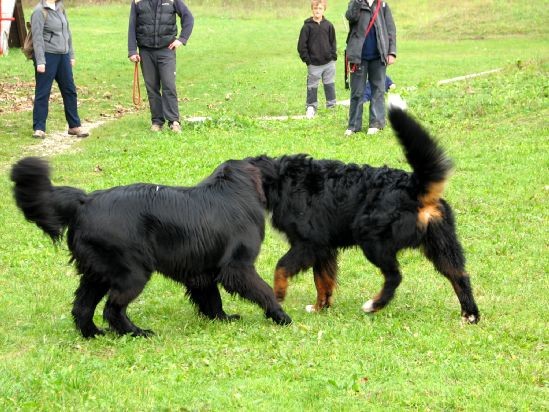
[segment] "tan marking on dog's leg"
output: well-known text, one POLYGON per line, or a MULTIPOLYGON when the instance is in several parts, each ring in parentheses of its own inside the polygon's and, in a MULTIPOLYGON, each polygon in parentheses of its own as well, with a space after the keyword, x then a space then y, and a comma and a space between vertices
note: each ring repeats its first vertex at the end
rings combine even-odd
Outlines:
POLYGON ((328 273, 324 271, 318 274, 315 272, 314 277, 315 284, 317 291, 317 300, 315 305, 309 305, 305 308, 307 312, 316 312, 321 310, 332 305, 332 297, 336 284, 333 278, 327 274, 328 273))
POLYGON ((276 299, 281 303, 285 298, 288 286, 288 279, 289 275, 286 269, 282 267, 276 269, 274 277, 274 291, 276 299))

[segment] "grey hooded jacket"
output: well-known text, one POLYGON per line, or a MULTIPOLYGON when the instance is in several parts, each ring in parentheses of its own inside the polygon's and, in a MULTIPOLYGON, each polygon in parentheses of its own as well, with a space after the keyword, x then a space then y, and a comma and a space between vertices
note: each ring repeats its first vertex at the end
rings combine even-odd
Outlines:
MULTIPOLYGON (((379 0, 375 0, 370 8, 366 0, 351 0, 348 5, 348 9, 345 16, 349 22, 349 32, 347 40, 347 44, 346 53, 349 63, 361 64, 362 49, 365 39, 365 32, 379 0)), ((396 58, 396 27, 389 7, 386 2, 382 2, 378 15, 374 23, 376 31, 378 48, 382 60, 385 64, 387 55, 394 55, 396 58)))
POLYGON ((70 58, 74 60, 74 52, 72 44, 72 37, 62 1, 60 0, 56 1, 56 6, 55 10, 48 7, 45 0, 42 0, 34 9, 31 16, 31 27, 33 40, 34 56, 37 65, 46 64, 45 53, 62 54, 70 54, 70 58), (42 9, 45 9, 47 13, 44 13, 42 9))

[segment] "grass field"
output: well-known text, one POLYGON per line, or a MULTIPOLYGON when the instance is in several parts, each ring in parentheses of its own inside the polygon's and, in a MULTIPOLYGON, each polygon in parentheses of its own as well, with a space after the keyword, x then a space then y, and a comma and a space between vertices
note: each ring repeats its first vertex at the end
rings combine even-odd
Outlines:
MULTIPOLYGON (((0 59, 0 195, 3 199, 0 215, 0 410, 156 410, 363 411, 376 410, 539 411, 549 409, 548 294, 549 107, 548 100, 549 12, 545 1, 464 1, 450 4, 440 0, 390 2, 399 29, 398 60, 388 71, 413 113, 434 133, 457 165, 444 197, 455 207, 459 235, 468 257, 468 267, 482 318, 477 326, 461 324, 458 302, 450 285, 417 251, 406 251, 400 258, 404 279, 391 305, 374 316, 364 316, 359 307, 381 288, 382 275, 355 250, 344 251, 340 258, 340 280, 333 309, 312 316, 303 310, 316 297, 311 272, 294 278, 283 306, 295 323, 282 328, 265 319, 256 306, 222 292, 227 313, 241 313, 243 320, 226 324, 200 319, 178 285, 156 274, 128 312, 137 325, 153 329, 157 335, 147 340, 107 335, 91 341, 82 339, 74 328, 70 314, 73 294, 78 282, 65 245, 55 248, 37 227, 26 222, 13 203, 8 172, 12 162, 27 154, 47 155, 52 164, 54 183, 92 190, 136 182, 194 186, 224 160, 260 154, 309 153, 316 157, 410 169, 389 128, 372 138, 362 134, 344 139, 348 109, 321 110, 314 120, 262 121, 259 116, 304 114, 306 71, 295 50, 299 30, 308 13, 308 2, 280 1, 275 11, 268 1, 188 1, 197 21, 189 44, 178 52, 178 83, 182 116, 210 116, 205 123, 184 123, 182 135, 150 133, 148 110, 131 108, 132 66, 126 58, 127 5, 67 5, 77 56, 75 71, 82 118, 88 122, 107 120, 86 139, 53 154, 32 138, 32 66, 16 49, 0 59), (439 80, 497 68, 503 69, 491 75, 437 86, 439 80)), ((283 237, 269 228, 256 268, 270 284, 277 259, 288 249, 283 237)), ((326 16, 336 25, 341 58, 346 31, 343 16, 347 1, 330 0, 326 16)), ((47 132, 64 131, 63 109, 54 95, 47 132)), ((343 64, 338 61, 338 100, 349 98, 343 84, 343 64)), ((100 303, 96 323, 103 326, 100 303)))

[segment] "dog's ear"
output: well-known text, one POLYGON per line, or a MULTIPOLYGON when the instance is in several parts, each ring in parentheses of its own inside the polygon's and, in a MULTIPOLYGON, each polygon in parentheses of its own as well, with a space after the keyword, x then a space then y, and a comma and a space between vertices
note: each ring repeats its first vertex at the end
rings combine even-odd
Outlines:
POLYGON ((255 189, 263 206, 267 206, 267 200, 263 188, 262 177, 260 169, 252 164, 248 163, 244 169, 247 173, 251 179, 255 189))

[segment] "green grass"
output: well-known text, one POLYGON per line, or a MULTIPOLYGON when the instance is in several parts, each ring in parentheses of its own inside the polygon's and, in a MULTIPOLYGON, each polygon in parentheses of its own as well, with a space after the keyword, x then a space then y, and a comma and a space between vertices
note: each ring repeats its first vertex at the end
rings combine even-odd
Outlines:
MULTIPOLYGON (((432 0, 421 3, 390 1, 399 29, 399 57, 389 71, 415 115, 437 136, 457 165, 445 196, 453 205, 482 319, 476 327, 461 324, 458 303, 450 286, 417 251, 406 251, 400 258, 404 280, 390 306, 374 316, 364 316, 359 307, 381 288, 381 275, 356 249, 342 252, 334 308, 315 316, 303 310, 316 297, 310 272, 293 279, 284 307, 295 323, 282 328, 265 319, 258 307, 223 292, 225 311, 242 314, 243 320, 231 324, 210 322, 198 317, 178 285, 156 274, 141 296, 128 308, 133 321, 158 333, 151 340, 109 335, 87 342, 76 333, 70 315, 72 296, 78 282, 65 245, 55 249, 39 229, 25 221, 11 199, 10 165, 24 154, 41 153, 40 143, 31 139, 31 111, 13 111, 15 99, 32 95, 33 68, 16 49, 0 59, 0 86, 21 83, 9 99, 0 100, 0 194, 4 199, 0 212, 0 410, 274 410, 279 411, 346 410, 532 410, 548 410, 548 235, 548 40, 546 2, 487 1, 484 10, 471 0, 453 4, 432 0), (436 81, 495 68, 504 69, 494 75, 438 86, 436 81)), ((410 169, 389 129, 374 137, 341 138, 346 126, 347 109, 322 110, 313 121, 258 122, 257 116, 303 114, 305 71, 295 52, 298 31, 309 10, 285 0, 276 12, 268 2, 189 1, 196 18, 196 29, 188 45, 178 52, 178 81, 182 115, 208 115, 213 119, 203 124, 185 124, 182 136, 150 134, 148 110, 131 111, 132 66, 126 59, 127 5, 68 7, 77 51, 76 79, 79 90, 81 116, 88 121, 111 119, 88 138, 51 158, 55 183, 92 190, 139 181, 194 186, 224 159, 260 154, 309 153, 313 156, 410 169)), ((288 249, 283 237, 269 228, 256 267, 269 284, 277 259, 288 249)), ((335 23, 342 54, 345 31, 342 18, 347 1, 331 0, 326 15, 335 23)), ((47 130, 64 130, 62 106, 53 103, 47 130)), ((348 98, 339 61, 337 89, 339 99, 348 98)), ((99 304, 96 322, 104 327, 99 304)))

